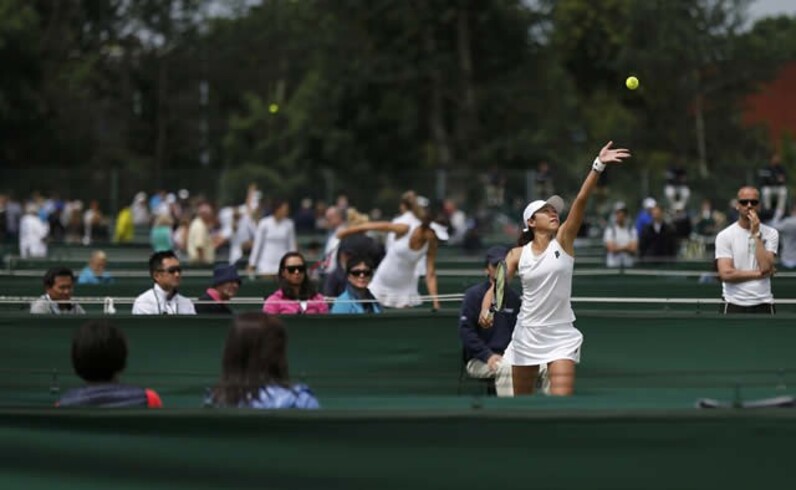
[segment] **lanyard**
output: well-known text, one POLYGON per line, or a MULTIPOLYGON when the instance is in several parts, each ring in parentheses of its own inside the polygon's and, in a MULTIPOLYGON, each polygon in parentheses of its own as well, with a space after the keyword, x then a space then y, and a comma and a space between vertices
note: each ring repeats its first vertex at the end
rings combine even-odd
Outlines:
MULTIPOLYGON (((162 307, 158 297, 158 296, 154 287, 153 286, 152 290, 158 310, 159 315, 179 314, 179 302, 175 301, 173 305, 174 307, 172 312, 169 300, 164 297, 164 303, 162 307)), ((173 299, 177 299, 177 295, 176 291, 173 299)))

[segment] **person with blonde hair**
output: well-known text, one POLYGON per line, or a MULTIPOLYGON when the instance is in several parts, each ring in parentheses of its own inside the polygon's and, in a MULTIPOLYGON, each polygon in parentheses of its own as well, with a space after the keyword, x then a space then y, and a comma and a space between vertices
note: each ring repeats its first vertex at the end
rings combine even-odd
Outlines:
POLYGON ((432 222, 429 214, 424 214, 422 221, 418 219, 410 223, 398 222, 371 222, 356 226, 349 227, 338 234, 341 239, 357 233, 384 232, 393 235, 392 245, 388 247, 384 259, 379 265, 370 286, 371 291, 381 304, 388 307, 400 308, 420 305, 422 301, 419 294, 417 268, 422 261, 426 266, 425 278, 428 291, 432 298, 433 309, 438 310, 440 306, 438 295, 435 261, 439 242, 448 240, 448 233, 444 226, 432 222))

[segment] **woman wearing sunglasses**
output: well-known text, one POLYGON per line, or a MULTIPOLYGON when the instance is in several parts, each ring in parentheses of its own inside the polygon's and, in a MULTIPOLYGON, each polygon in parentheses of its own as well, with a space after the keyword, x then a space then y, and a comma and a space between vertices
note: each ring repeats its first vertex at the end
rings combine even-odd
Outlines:
POLYGON ((299 252, 287 252, 280 260, 278 270, 279 289, 269 296, 265 301, 262 311, 269 314, 287 315, 292 314, 328 314, 328 307, 322 295, 316 292, 307 274, 306 260, 299 252))
POLYGON ((347 281, 346 289, 341 295, 337 297, 331 309, 331 313, 336 314, 347 314, 380 313, 383 311, 381 306, 368 288, 372 278, 374 270, 373 263, 370 258, 362 256, 354 256, 348 260, 346 269, 347 281))

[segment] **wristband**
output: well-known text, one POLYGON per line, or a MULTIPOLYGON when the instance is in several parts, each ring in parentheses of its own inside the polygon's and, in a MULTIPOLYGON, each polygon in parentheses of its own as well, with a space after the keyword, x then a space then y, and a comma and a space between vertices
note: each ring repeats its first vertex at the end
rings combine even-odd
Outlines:
POLYGON ((606 166, 603 162, 600 161, 599 157, 596 157, 592 165, 592 170, 593 170, 598 173, 602 173, 604 170, 606 166))

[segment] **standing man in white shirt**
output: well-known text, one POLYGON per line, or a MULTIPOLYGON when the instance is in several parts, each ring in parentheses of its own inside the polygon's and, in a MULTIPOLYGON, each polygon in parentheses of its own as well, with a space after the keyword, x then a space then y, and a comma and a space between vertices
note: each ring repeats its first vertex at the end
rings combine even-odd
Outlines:
POLYGON ((723 313, 751 313, 774 314, 775 310, 770 279, 774 272, 775 261, 779 240, 777 229, 761 224, 758 214, 760 207, 760 193, 755 187, 745 186, 738 191, 736 208, 739 214, 738 220, 717 235, 715 245, 715 257, 719 275, 723 284, 723 313))
POLYGON ((150 258, 149 263, 150 274, 154 282, 153 287, 140 294, 133 303, 132 314, 137 315, 192 315, 196 314, 194 305, 191 300, 179 294, 177 290, 181 282, 182 270, 179 260, 172 251, 155 252, 150 258))
POLYGON ((606 260, 606 266, 610 268, 627 268, 632 267, 634 263, 634 259, 638 246, 638 241, 636 229, 632 224, 628 223, 628 211, 624 202, 617 202, 614 206, 614 222, 609 224, 604 231, 603 241, 607 251, 606 260))

